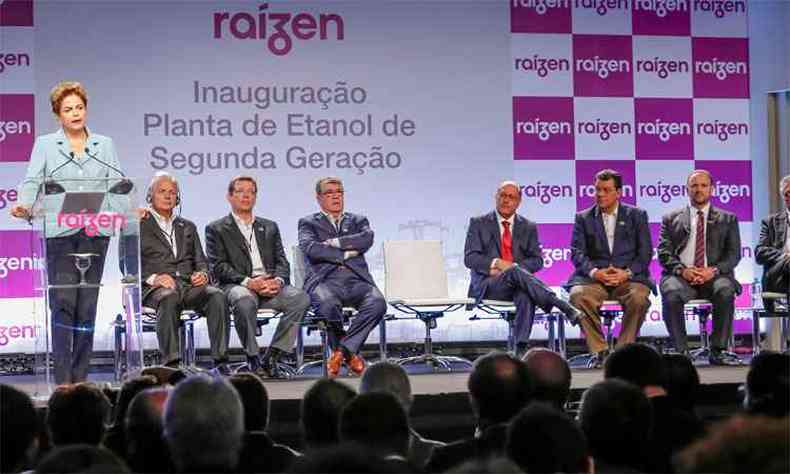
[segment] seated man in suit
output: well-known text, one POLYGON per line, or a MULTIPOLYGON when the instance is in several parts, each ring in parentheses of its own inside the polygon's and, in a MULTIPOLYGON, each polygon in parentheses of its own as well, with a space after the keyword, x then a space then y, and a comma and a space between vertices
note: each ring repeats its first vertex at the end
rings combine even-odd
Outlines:
MULTIPOLYGON (((757 263, 763 266, 762 290, 771 292, 786 293, 790 284, 790 232, 787 227, 790 223, 790 174, 781 179, 779 190, 784 199, 785 208, 776 213, 769 216, 762 221, 760 237, 755 253, 757 263)), ((767 318, 765 348, 777 351, 781 349, 780 338, 781 318, 767 318)), ((773 311, 773 301, 764 300, 766 310, 773 311)))
POLYGON ((710 340, 711 350, 709 361, 715 365, 738 365, 738 361, 724 355, 732 330, 736 294, 740 293, 741 288, 734 276, 734 270, 741 258, 741 246, 737 216, 711 205, 712 179, 707 170, 695 170, 687 177, 687 188, 690 204, 665 215, 662 220, 658 257, 663 270, 660 286, 663 310, 663 318, 676 350, 686 354, 688 350, 684 308, 685 303, 693 299, 702 298, 710 300, 713 306, 713 329, 710 340))
POLYGON ((333 352, 327 363, 327 369, 330 377, 337 376, 344 361, 353 373, 362 374, 366 364, 358 352, 371 330, 379 324, 386 312, 387 304, 369 272, 364 255, 373 244, 374 234, 365 216, 344 212, 344 189, 340 178, 328 177, 319 180, 316 185, 316 197, 321 211, 299 219, 298 227, 299 245, 304 255, 306 265, 305 290, 310 295, 317 314, 329 320, 328 335, 330 347, 333 352), (343 331, 342 306, 354 306, 358 311, 347 332, 343 331))
POLYGON ((582 310, 587 317, 580 319, 590 352, 597 355, 593 366, 601 366, 608 353, 608 346, 602 329, 599 309, 604 300, 618 300, 624 311, 621 330, 617 342, 618 347, 635 341, 650 305, 649 296, 651 291, 655 292, 655 283, 650 279, 649 266, 652 255, 652 243, 648 225, 648 216, 644 210, 622 203, 622 176, 612 169, 605 169, 598 172, 595 177, 596 204, 576 214, 572 237, 572 255, 575 271, 568 282, 571 303, 582 310))
POLYGON ((301 321, 310 303, 308 296, 301 290, 289 285, 290 267, 284 251, 278 226, 274 221, 253 215, 258 188, 255 179, 250 176, 239 176, 232 179, 228 187, 227 199, 231 206, 230 214, 209 224, 206 228, 206 249, 210 268, 215 280, 225 293, 233 313, 236 330, 246 352, 249 370, 277 378, 281 377, 278 362, 282 354, 291 352, 299 330, 301 321), (258 308, 271 309, 282 312, 270 345, 261 362, 256 335, 256 320, 258 308))
POLYGON ((227 359, 228 331, 229 321, 227 300, 221 290, 209 284, 208 268, 196 226, 190 221, 173 214, 173 209, 181 202, 177 179, 166 173, 157 173, 150 184, 146 198, 150 206, 147 215, 140 221, 141 265, 141 276, 144 281, 142 291, 143 305, 157 310, 157 337, 164 364, 168 366, 179 366, 180 358, 178 328, 182 309, 193 309, 207 318, 212 357, 217 371, 224 375, 228 375, 227 359))
POLYGON ((514 301, 516 308, 515 337, 521 353, 525 353, 533 322, 536 306, 548 313, 555 307, 560 310, 571 323, 576 323, 582 313, 558 297, 533 274, 543 268, 543 260, 536 224, 516 213, 521 201, 521 193, 519 185, 511 180, 500 184, 495 194, 496 211, 470 219, 464 251, 466 267, 470 269, 471 279, 468 295, 479 301, 484 298, 497 300, 514 301))

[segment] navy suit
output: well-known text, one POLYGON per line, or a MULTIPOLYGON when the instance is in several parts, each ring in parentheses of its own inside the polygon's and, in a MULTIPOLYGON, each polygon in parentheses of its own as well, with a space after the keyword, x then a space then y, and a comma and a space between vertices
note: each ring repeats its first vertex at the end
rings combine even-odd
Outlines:
POLYGON ((298 223, 298 233, 299 245, 305 259, 306 272, 304 290, 310 295, 315 312, 330 322, 329 344, 334 351, 340 344, 352 354, 357 353, 372 329, 376 327, 385 315, 387 306, 383 296, 376 286, 370 273, 364 255, 373 244, 374 234, 366 217, 357 214, 343 213, 338 230, 324 213, 319 212, 301 218, 298 223), (342 329, 342 306, 354 306, 358 311, 347 332, 342 329), (327 242, 338 238, 339 247, 334 247, 327 242), (354 251, 359 254, 346 259, 347 251, 354 251))
POLYGON ((790 284, 790 257, 784 250, 786 235, 788 231, 788 220, 787 211, 783 210, 764 219, 761 224, 761 230, 758 244, 755 249, 756 262, 764 267, 762 282, 763 291, 782 292, 787 292, 790 284))
POLYGON ((501 237, 498 212, 494 211, 487 214, 470 219, 464 251, 466 267, 470 269, 471 278, 468 296, 479 301, 484 298, 509 301, 513 300, 516 306, 515 336, 517 342, 525 342, 529 339, 535 312, 535 305, 548 312, 555 306, 556 297, 550 289, 533 274, 543 268, 543 261, 536 224, 519 215, 515 215, 512 231, 512 253, 515 265, 508 270, 495 276, 490 276, 491 263, 496 258, 501 258, 501 237))
POLYGON ((572 259, 576 269, 566 285, 570 290, 571 303, 588 315, 581 321, 591 352, 600 352, 608 348, 601 328, 599 308, 603 301, 609 299, 618 300, 624 309, 622 327, 618 340, 618 347, 634 341, 649 308, 649 293, 656 290, 654 281, 650 278, 649 265, 652 255, 652 242, 649 230, 647 214, 644 210, 619 202, 615 223, 614 241, 610 252, 601 209, 596 205, 576 214, 572 237, 572 259), (594 268, 604 269, 610 266, 631 271, 631 278, 617 287, 607 287, 593 279, 590 274, 594 268))

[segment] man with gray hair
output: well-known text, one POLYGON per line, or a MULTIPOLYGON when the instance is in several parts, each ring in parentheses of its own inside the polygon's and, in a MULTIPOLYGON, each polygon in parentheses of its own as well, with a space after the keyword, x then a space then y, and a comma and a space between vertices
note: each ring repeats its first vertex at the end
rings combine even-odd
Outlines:
POLYGON ((188 378, 178 384, 168 398, 165 406, 164 417, 164 436, 177 472, 181 473, 200 472, 232 472, 237 467, 244 433, 244 417, 242 403, 236 390, 225 379, 203 375, 196 375, 188 378))
POLYGON ((228 376, 227 355, 229 317, 226 297, 220 289, 209 284, 208 266, 195 224, 172 212, 181 202, 180 191, 176 179, 167 173, 158 173, 151 181, 146 197, 150 210, 140 222, 140 251, 143 305, 157 310, 157 336, 164 365, 175 367, 181 363, 180 357, 178 329, 182 309, 193 309, 206 317, 211 348, 211 354, 217 371, 228 376))
MULTIPOLYGON (((401 366, 388 362, 382 362, 370 366, 364 373, 361 379, 359 388, 360 394, 375 392, 387 392, 395 396, 401 404, 408 416, 413 402, 413 398, 409 378, 405 371, 401 366)), ((442 442, 426 439, 416 432, 409 421, 409 436, 408 459, 414 466, 421 467, 425 466, 435 447, 445 446, 442 442)))
POLYGON ((521 201, 521 189, 515 181, 503 181, 495 193, 495 210, 481 216, 470 218, 464 252, 464 265, 470 269, 471 279, 468 295, 479 302, 484 298, 498 300, 513 301, 516 307, 515 336, 520 352, 525 352, 532 327, 536 306, 548 313, 555 307, 561 311, 569 322, 576 324, 582 313, 568 303, 560 299, 535 275, 544 265, 536 224, 516 213, 521 201))
MULTIPOLYGON (((786 175, 780 182, 779 191, 784 200, 785 208, 773 214, 762 220, 759 241, 755 249, 756 262, 763 266, 762 287, 763 291, 786 293, 790 284, 790 232, 788 228, 790 221, 790 175, 786 175)), ((781 321, 777 318, 767 318, 765 345, 767 349, 780 350, 780 333, 781 321)), ((774 300, 764 300, 765 308, 769 311, 773 311, 774 300)))

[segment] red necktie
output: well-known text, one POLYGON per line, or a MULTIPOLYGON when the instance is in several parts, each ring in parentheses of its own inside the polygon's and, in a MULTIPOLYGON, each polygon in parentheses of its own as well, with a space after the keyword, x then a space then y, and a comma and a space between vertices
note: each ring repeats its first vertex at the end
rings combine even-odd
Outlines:
POLYGON ((694 267, 705 267, 705 232, 704 213, 700 210, 697 211, 697 221, 695 245, 694 262, 694 267))
POLYGON ((512 248, 512 236, 510 228, 510 222, 506 220, 502 220, 502 224, 504 228, 501 241, 501 259, 512 262, 513 261, 512 248))

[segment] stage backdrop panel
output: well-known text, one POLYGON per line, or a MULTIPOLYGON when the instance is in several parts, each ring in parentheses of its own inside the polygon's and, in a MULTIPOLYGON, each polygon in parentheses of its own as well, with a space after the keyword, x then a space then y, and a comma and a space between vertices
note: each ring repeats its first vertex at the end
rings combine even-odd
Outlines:
MULTIPOLYGON (((701 166, 715 173, 717 201, 740 216, 745 258, 736 272, 743 283, 751 282, 751 191, 748 102, 749 58, 745 2, 532 0, 471 3, 382 1, 270 2, 201 1, 123 2, 6 0, 0 4, 0 47, 5 58, 0 71, 0 111, 4 126, 0 141, 0 231, 5 242, 30 228, 8 216, 35 136, 57 128, 49 107, 48 90, 61 79, 81 80, 88 89, 90 130, 113 137, 126 174, 146 180, 159 170, 174 174, 181 182, 181 214, 202 227, 230 210, 224 195, 228 180, 239 173, 253 174, 260 183, 257 213, 277 221, 288 249, 296 243, 296 220, 317 210, 313 183, 322 176, 337 175, 345 181, 347 210, 367 215, 376 233, 376 243, 366 257, 383 289, 382 242, 389 239, 442 239, 452 295, 466 295, 469 274, 463 264, 463 246, 469 217, 491 211, 495 187, 501 180, 516 178, 523 186, 522 213, 538 223, 546 268, 538 275, 556 287, 571 273, 569 242, 574 213, 593 203, 592 175, 605 165, 625 174, 625 201, 647 209, 652 223, 658 223, 662 214, 687 202, 683 185, 687 171, 701 166), (73 27, 88 20, 91 27, 76 35, 73 27)), ((0 330, 15 336, 0 338, 0 352, 25 351, 32 347, 26 326, 33 300, 11 288, 19 278, 34 278, 34 270, 7 266, 0 274, 0 330)), ((460 312, 441 319, 435 341, 505 339, 506 324, 496 321, 468 322, 469 313, 460 312)), ((117 265, 107 264, 96 333, 97 350, 112 347, 112 321, 120 311, 117 265)), ((388 328, 390 341, 420 341, 423 323, 401 320, 388 328)), ((657 298, 642 334, 665 335, 657 298)), ((1 247, 0 263, 16 257, 19 251, 1 247)), ((199 323, 198 343, 208 345, 204 324, 199 323)), ((532 335, 544 339, 546 329, 537 325, 532 335)))

